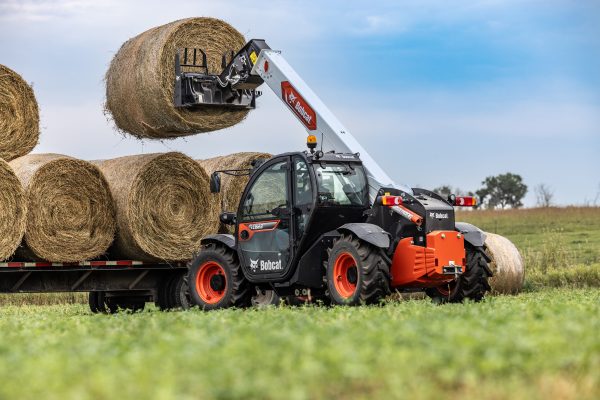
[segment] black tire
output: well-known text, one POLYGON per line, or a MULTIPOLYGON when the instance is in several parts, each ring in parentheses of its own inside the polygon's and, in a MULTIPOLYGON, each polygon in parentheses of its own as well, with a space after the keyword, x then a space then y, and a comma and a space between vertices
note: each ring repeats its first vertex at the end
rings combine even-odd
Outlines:
POLYGON ((257 307, 264 307, 272 305, 276 306, 280 304, 281 299, 274 290, 268 290, 262 289, 258 287, 255 287, 255 294, 251 298, 251 302, 252 306, 257 307))
POLYGON ((191 302, 189 296, 189 292, 187 283, 186 274, 176 274, 170 283, 168 297, 171 308, 175 309, 179 309, 186 310, 190 308, 191 302))
POLYGON ((90 309, 93 313, 101 313, 103 312, 100 307, 99 300, 99 292, 94 291, 88 293, 88 302, 90 309))
POLYGON ((169 295, 170 286, 173 280, 173 273, 165 277, 159 284, 156 290, 155 304, 161 311, 165 311, 170 309, 173 307, 170 303, 169 295))
POLYGON ((483 300, 485 293, 491 289, 488 280, 491 274, 487 261, 481 250, 467 245, 466 250, 467 262, 466 271, 453 283, 446 288, 430 288, 425 291, 428 296, 435 302, 442 303, 450 302, 451 303, 458 303, 462 302, 466 299, 477 302, 483 300))
POLYGON ((210 310, 233 307, 249 307, 252 294, 250 285, 244 275, 236 253, 232 250, 223 245, 211 243, 205 245, 197 257, 192 261, 187 277, 191 302, 204 310, 210 310))
POLYGON ((143 299, 138 300, 134 297, 126 297, 122 298, 116 297, 107 297, 105 293, 106 292, 97 291, 93 292, 89 292, 88 299, 90 310, 94 313, 114 314, 120 311, 138 312, 144 310, 145 306, 145 300, 143 299))
POLYGON ((329 294, 332 304, 350 305, 367 304, 374 304, 378 302, 390 293, 389 284, 389 266, 382 256, 380 249, 350 234, 344 234, 336 240, 330 250, 327 268, 327 282, 329 294))

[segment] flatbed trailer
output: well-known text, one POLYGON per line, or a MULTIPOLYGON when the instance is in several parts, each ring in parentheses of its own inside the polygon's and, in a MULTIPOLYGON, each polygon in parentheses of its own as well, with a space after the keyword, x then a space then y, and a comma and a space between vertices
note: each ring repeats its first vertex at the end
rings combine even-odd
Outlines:
POLYGON ((168 263, 145 262, 130 260, 101 260, 70 263, 37 262, 19 261, 0 262, 0 293, 46 293, 69 292, 89 292, 90 309, 95 312, 115 312, 119 309, 139 310, 144 308, 145 303, 154 301, 160 309, 188 308, 184 279, 187 269, 187 262, 168 263))

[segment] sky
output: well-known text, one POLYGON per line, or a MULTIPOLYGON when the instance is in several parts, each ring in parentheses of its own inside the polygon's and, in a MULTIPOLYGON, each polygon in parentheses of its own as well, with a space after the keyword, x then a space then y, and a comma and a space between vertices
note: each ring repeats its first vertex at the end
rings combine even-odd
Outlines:
POLYGON ((0 62, 21 74, 33 87, 40 106, 41 134, 35 153, 57 152, 84 159, 103 159, 138 153, 181 151, 197 159, 243 151, 287 152, 305 149, 306 134, 299 122, 265 86, 258 105, 242 123, 222 131, 161 142, 123 137, 102 112, 105 92, 103 78, 110 61, 124 41, 152 27, 186 17, 212 16, 229 22, 248 38, 264 38, 272 49, 279 49, 300 75, 396 182, 430 189, 446 183, 466 191, 479 189, 484 177, 509 172, 520 174, 530 189, 524 204, 535 205, 534 186, 544 183, 553 190, 558 205, 600 203, 600 1, 526 0, 481 0, 287 1, 271 0, 267 2, 179 0, 175 3, 156 0, 0 0, 0 62))

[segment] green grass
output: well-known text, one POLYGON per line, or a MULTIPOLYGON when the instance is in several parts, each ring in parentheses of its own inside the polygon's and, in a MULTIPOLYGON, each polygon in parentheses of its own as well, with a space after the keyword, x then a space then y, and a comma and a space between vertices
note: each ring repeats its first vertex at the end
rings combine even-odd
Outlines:
POLYGON ((524 259, 526 271, 524 288, 537 290, 547 287, 600 287, 600 207, 568 207, 566 208, 545 208, 498 211, 487 210, 458 213, 457 220, 469 222, 486 231, 506 236, 519 248, 524 259))
POLYGON ((91 315, 84 305, 36 306, 8 306, 0 309, 0 377, 0 398, 39 399, 123 398, 232 399, 263 398, 267 399, 480 398, 512 399, 555 398, 591 399, 600 396, 600 289, 574 290, 555 289, 515 296, 493 297, 479 304, 436 306, 426 300, 392 302, 382 307, 284 308, 245 310, 170 312, 147 311, 139 314, 91 315))
POLYGON ((152 308, 140 314, 92 315, 82 294, 0 295, 0 324, 0 399, 139 399, 323 399, 421 398, 432 399, 460 398, 471 399, 600 399, 600 246, 600 208, 569 208, 563 209, 514 210, 501 212, 480 211, 459 213, 458 219, 476 224, 483 229, 507 236, 521 249, 526 261, 526 292, 516 296, 487 297, 485 302, 438 306, 425 299, 390 301, 381 307, 290 307, 210 312, 160 312, 152 308))
POLYGON ((471 223, 487 231, 505 236, 515 243, 524 254, 531 259, 537 254, 544 254, 548 255, 545 266, 550 262, 550 267, 560 267, 566 265, 591 264, 600 263, 600 207, 569 207, 565 208, 545 208, 510 210, 501 211, 497 210, 479 210, 471 212, 459 212, 456 219, 471 223))

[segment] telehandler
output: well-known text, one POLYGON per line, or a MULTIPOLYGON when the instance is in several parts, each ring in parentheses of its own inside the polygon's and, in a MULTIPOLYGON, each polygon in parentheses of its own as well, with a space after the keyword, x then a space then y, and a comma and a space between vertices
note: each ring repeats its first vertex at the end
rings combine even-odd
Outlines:
MULTIPOLYGON (((271 302, 281 297, 345 305, 374 304, 393 291, 423 291, 438 301, 460 302, 466 299, 479 301, 490 288, 488 278, 492 275, 485 249, 485 233, 473 225, 455 222, 454 206, 477 206, 475 197, 441 196, 431 191, 395 183, 287 63, 280 52, 270 49, 264 40, 250 40, 236 55, 223 56, 223 71, 217 75, 209 74, 203 49, 181 49, 175 57, 175 105, 193 110, 200 107, 254 108, 260 93, 256 89, 264 83, 277 95, 308 131, 307 151, 281 154, 255 163, 236 212, 225 212, 220 215, 221 223, 235 225, 235 234, 210 235, 203 239, 201 251, 188 267, 187 282, 191 303, 206 310, 247 306, 259 295, 271 302)), ((215 171, 211 177, 211 191, 220 191, 220 173, 237 174, 241 171, 215 171)))

